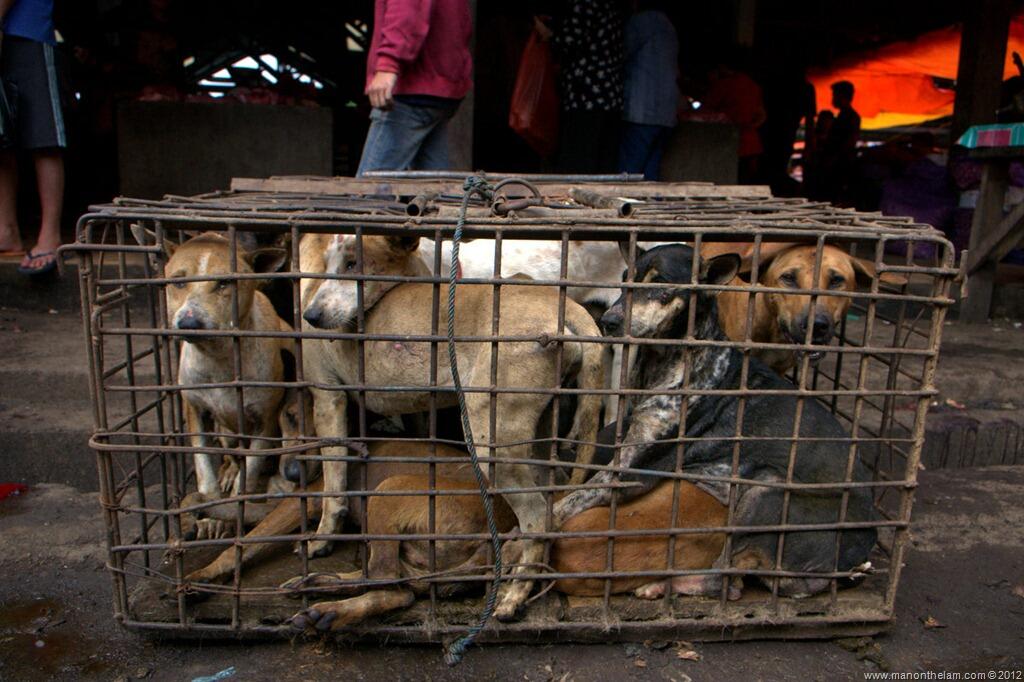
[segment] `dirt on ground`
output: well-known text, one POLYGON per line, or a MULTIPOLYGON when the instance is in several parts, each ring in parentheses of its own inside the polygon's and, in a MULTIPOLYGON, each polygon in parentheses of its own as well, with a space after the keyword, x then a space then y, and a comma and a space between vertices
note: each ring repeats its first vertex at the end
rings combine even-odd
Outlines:
POLYGON ((0 502, 0 571, 6 577, 0 586, 0 679, 191 680, 220 673, 230 680, 428 680, 573 680, 864 679, 864 672, 981 672, 1024 669, 1024 509, 1020 504, 1024 467, 990 467, 922 473, 915 509, 914 529, 897 599, 897 616, 888 633, 872 638, 826 641, 682 643, 670 633, 643 644, 486 645, 470 650, 460 667, 447 668, 439 646, 352 645, 300 638, 291 641, 235 642, 209 639, 187 641, 146 637, 123 630, 111 617, 111 579, 105 568, 104 527, 96 495, 53 483, 34 486, 24 494, 0 502))

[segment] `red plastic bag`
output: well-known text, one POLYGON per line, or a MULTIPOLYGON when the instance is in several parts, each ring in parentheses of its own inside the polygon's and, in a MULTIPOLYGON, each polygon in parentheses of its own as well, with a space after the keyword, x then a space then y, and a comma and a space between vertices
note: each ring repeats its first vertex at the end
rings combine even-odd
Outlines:
POLYGON ((556 80, 555 66, 549 45, 534 31, 528 40, 521 58, 511 101, 509 116, 509 125, 518 134, 542 157, 550 156, 557 146, 558 134, 558 113, 559 107, 556 80))

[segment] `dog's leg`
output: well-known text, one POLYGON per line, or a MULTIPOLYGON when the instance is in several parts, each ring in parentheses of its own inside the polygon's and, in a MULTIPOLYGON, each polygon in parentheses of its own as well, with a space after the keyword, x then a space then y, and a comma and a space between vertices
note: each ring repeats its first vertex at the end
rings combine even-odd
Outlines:
POLYGON ((370 591, 363 595, 344 600, 318 603, 306 610, 295 615, 291 620, 292 628, 297 631, 311 633, 333 631, 343 627, 359 623, 373 616, 410 606, 415 600, 415 594, 410 589, 386 589, 370 591))
MULTIPOLYGON (((679 409, 678 399, 656 397, 645 407, 638 407, 631 421, 628 432, 624 437, 623 442, 632 444, 621 447, 619 465, 623 468, 631 468, 643 462, 644 456, 650 448, 649 443, 665 435, 666 428, 679 409)), ((554 504, 553 514, 556 527, 560 527, 565 520, 590 508, 611 504, 612 488, 589 488, 574 491, 554 504)), ((631 499, 651 489, 657 481, 643 479, 635 488, 623 488, 620 493, 622 499, 631 499)), ((603 470, 593 476, 588 483, 608 485, 619 477, 613 470, 603 470)))
MULTIPOLYGON (((300 500, 296 498, 285 498, 261 521, 247 534, 246 538, 274 536, 290 533, 299 528, 301 520, 300 500)), ((210 564, 186 576, 186 582, 219 582, 227 579, 233 574, 235 562, 235 547, 228 547, 210 564)), ((242 547, 242 567, 270 553, 280 543, 244 543, 242 547)), ((307 503, 307 514, 314 517, 319 509, 319 498, 308 498, 307 503)), ((318 490, 320 486, 314 485, 309 490, 318 490)))
MULTIPOLYGON (((617 392, 621 385, 621 370, 624 347, 619 343, 612 348, 612 360, 607 385, 613 390, 617 392)), ((608 396, 605 402, 605 411, 602 426, 610 424, 617 420, 619 395, 616 393, 608 396)))
POLYGON ((194 454, 194 462, 196 474, 198 492, 208 499, 216 499, 222 496, 218 481, 218 467, 215 461, 215 456, 202 451, 210 445, 210 438, 206 434, 213 430, 214 426, 212 419, 205 418, 191 402, 186 399, 183 403, 185 416, 186 428, 191 434, 198 434, 190 437, 190 445, 197 450, 194 454))
MULTIPOLYGON (((310 390, 313 399, 314 419, 317 435, 321 438, 344 438, 348 436, 347 421, 347 395, 343 390, 327 391, 314 388, 310 390)), ((348 497, 324 497, 323 510, 317 532, 321 535, 336 534, 349 507, 348 497)), ((347 462, 325 460, 322 467, 325 493, 342 492, 347 491, 347 462)), ((333 550, 333 541, 323 540, 316 540, 309 543, 308 550, 311 557, 320 557, 328 555, 333 550)), ((331 446, 322 448, 322 454, 330 457, 347 455, 348 451, 345 447, 331 446)))
MULTIPOLYGON (((244 463, 246 480, 244 493, 251 494, 258 491, 260 476, 265 464, 264 458, 259 456, 245 456, 244 463)), ((258 436, 270 436, 275 433, 273 421, 272 423, 264 424, 260 432, 252 437, 248 449, 252 451, 271 449, 274 445, 273 441, 267 440, 258 436)), ((233 494, 241 494, 241 473, 239 472, 233 485, 233 494)))

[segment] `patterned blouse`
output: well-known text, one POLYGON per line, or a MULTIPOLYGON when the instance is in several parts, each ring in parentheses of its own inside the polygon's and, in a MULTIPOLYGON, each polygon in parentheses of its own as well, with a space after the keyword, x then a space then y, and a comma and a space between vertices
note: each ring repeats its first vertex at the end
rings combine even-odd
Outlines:
POLYGON ((623 65, 624 61, 623 16, 619 9, 617 0, 570 0, 560 23, 554 28, 553 39, 561 55, 562 109, 570 110, 621 111, 623 104, 623 65))

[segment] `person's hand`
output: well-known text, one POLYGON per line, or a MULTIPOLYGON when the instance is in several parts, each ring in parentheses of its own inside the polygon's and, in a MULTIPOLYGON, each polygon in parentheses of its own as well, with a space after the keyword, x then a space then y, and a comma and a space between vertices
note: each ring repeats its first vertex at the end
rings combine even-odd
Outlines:
POLYGON ((371 105, 376 108, 387 109, 393 104, 393 91, 398 77, 396 73, 381 71, 377 71, 374 75, 368 88, 367 92, 371 105))
POLYGON ((534 28, 543 40, 547 41, 551 39, 553 32, 539 16, 534 16, 534 28))

